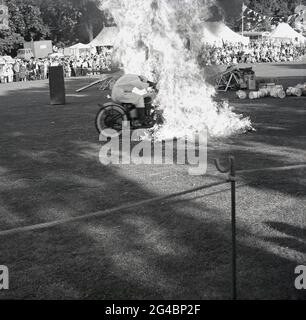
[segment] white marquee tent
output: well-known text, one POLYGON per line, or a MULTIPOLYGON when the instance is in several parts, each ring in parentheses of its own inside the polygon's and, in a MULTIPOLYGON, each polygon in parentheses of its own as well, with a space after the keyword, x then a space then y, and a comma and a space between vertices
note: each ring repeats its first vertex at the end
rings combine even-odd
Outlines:
POLYGON ((283 40, 283 41, 287 40, 291 40, 293 41, 297 40, 300 42, 305 42, 306 40, 306 38, 301 34, 294 30, 291 26, 286 23, 280 23, 272 32, 270 35, 271 40, 272 39, 279 40, 283 40))
POLYGON ((113 47, 115 43, 117 37, 119 33, 119 29, 116 27, 105 27, 99 34, 89 45, 92 47, 100 47, 109 46, 113 47))
POLYGON ((85 44, 79 43, 78 43, 74 45, 68 48, 72 49, 90 49, 90 46, 85 44))
POLYGON ((206 43, 218 45, 222 45, 222 43, 226 42, 235 43, 239 43, 248 44, 250 41, 250 39, 239 34, 235 32, 225 25, 224 23, 219 21, 220 22, 207 22, 204 24, 203 33, 203 37, 202 41, 206 43))
POLYGON ((91 51, 92 47, 88 44, 86 44, 78 43, 70 47, 65 49, 64 52, 65 55, 73 55, 78 56, 84 53, 91 51))

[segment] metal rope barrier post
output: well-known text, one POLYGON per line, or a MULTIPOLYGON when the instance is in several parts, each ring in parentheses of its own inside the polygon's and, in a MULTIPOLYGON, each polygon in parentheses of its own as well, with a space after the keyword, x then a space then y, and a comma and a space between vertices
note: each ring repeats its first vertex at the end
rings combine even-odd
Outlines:
POLYGON ((229 177, 228 180, 231 184, 231 211, 232 217, 231 215, 232 233, 232 294, 233 300, 237 300, 237 251, 236 234, 237 236, 236 229, 236 171, 235 158, 231 156, 228 161, 228 165, 225 167, 222 166, 219 160, 215 160, 215 164, 219 172, 224 173, 229 173, 229 177))

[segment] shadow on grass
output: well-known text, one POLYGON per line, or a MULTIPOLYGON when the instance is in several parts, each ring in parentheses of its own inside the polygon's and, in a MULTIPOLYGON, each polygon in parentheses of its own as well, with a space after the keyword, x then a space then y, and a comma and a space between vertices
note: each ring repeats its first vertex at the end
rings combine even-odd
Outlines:
POLYGON ((306 228, 304 227, 298 227, 290 225, 285 223, 277 222, 267 222, 266 224, 271 228, 272 228, 281 233, 289 237, 294 237, 304 241, 306 240, 306 228))

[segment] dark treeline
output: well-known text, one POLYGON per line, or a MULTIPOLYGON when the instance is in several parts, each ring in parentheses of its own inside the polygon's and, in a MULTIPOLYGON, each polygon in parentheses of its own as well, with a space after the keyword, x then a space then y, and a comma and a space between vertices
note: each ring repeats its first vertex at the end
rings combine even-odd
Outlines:
POLYGON ((27 41, 34 40, 50 39, 58 46, 69 45, 79 41, 86 43, 92 40, 101 30, 105 26, 114 24, 110 15, 106 12, 99 10, 99 0, 6 0, 6 4, 9 9, 9 22, 10 30, 0 30, 0 54, 14 54, 18 48, 22 46, 23 38, 27 41))

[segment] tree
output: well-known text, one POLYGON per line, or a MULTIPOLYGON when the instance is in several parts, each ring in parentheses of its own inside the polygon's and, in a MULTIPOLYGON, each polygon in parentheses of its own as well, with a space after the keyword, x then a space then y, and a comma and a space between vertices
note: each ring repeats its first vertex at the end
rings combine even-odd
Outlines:
POLYGON ((293 0, 289 1, 283 0, 247 0, 246 2, 249 8, 250 8, 258 12, 266 15, 275 16, 287 17, 292 14, 294 13, 295 8, 299 5, 301 1, 299 0, 293 0))
POLYGON ((42 20, 40 8, 34 0, 6 0, 9 12, 9 30, 0 30, 0 54, 10 54, 15 55, 17 50, 21 47, 24 40, 28 41, 33 40, 38 40, 43 39, 48 36, 49 30, 42 20))
POLYGON ((73 0, 75 7, 79 10, 80 14, 79 21, 81 28, 79 28, 80 31, 84 31, 88 38, 88 41, 91 42, 94 38, 94 25, 99 24, 99 23, 102 19, 100 10, 98 9, 97 2, 93 0, 73 0))
POLYGON ((71 42, 78 41, 78 37, 76 33, 76 27, 79 19, 81 15, 80 11, 74 5, 71 1, 67 0, 38 0, 42 14, 43 21, 49 28, 51 32, 51 38, 55 44, 63 43, 64 44, 70 44, 71 42))
POLYGON ((99 9, 101 1, 97 0, 71 0, 80 13, 79 19, 78 30, 79 34, 85 38, 86 38, 87 42, 91 42, 94 38, 94 36, 98 34, 105 26, 113 25, 114 22, 108 13, 99 9))
POLYGON ((51 38, 55 44, 62 43, 66 45, 79 41, 88 43, 93 40, 94 36, 98 34, 104 26, 111 24, 112 22, 106 12, 101 11, 99 8, 100 1, 96 0, 35 0, 39 4, 44 22, 48 25, 51 31, 51 38))
POLYGON ((9 14, 10 18, 9 23, 11 31, 20 35, 25 38, 26 41, 43 39, 49 35, 49 28, 44 24, 41 13, 40 9, 35 0, 7 0, 7 5, 9 10, 9 14))
POLYGON ((11 55, 15 56, 17 51, 22 45, 24 40, 22 36, 21 35, 11 31, 12 30, 7 30, 3 31, 0 31, 0 55, 11 55))
MULTIPOLYGON (((250 9, 255 11, 263 16, 270 17, 274 17, 276 22, 281 18, 285 18, 285 22, 289 16, 293 14, 295 9, 300 2, 305 3, 305 0, 293 0, 289 1, 285 0, 230 0, 232 1, 224 0, 217 0, 218 5, 222 8, 227 23, 237 30, 241 30, 241 19, 242 5, 243 3, 250 9)), ((245 19, 245 23, 250 23, 251 29, 264 30, 270 31, 271 25, 269 21, 264 19, 260 23, 257 16, 251 14, 247 16, 251 19, 245 19)))

